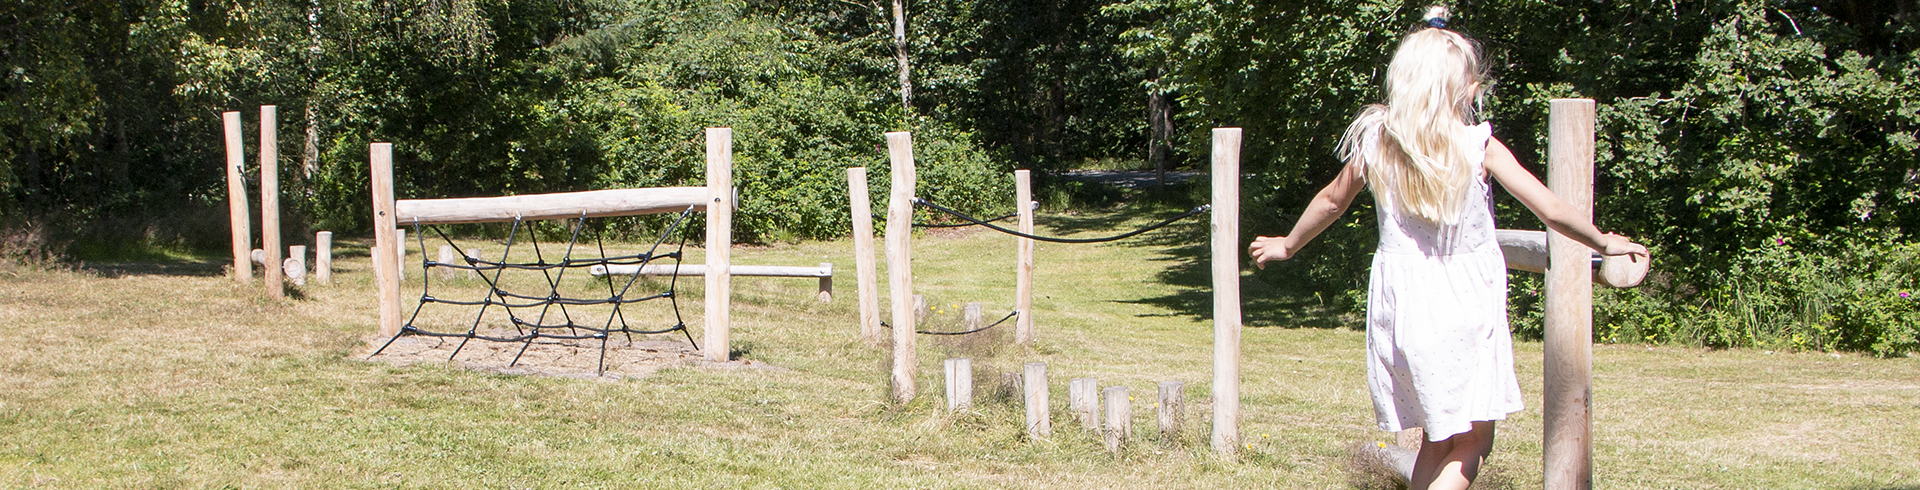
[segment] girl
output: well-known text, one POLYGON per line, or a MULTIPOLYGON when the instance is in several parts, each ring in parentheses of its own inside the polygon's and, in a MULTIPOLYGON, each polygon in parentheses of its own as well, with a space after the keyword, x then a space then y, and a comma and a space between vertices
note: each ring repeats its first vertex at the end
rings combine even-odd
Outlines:
POLYGON ((1506 266, 1494 236, 1489 175, 1553 229, 1607 255, 1633 255, 1643 261, 1648 249, 1617 234, 1603 234, 1540 183, 1491 132, 1489 123, 1472 124, 1485 70, 1475 41, 1445 27, 1446 9, 1433 6, 1423 24, 1402 41, 1387 71, 1386 103, 1366 106, 1346 130, 1338 151, 1346 165, 1332 183, 1317 194, 1287 237, 1256 237, 1248 250, 1256 265, 1291 258, 1344 212, 1364 184, 1374 192, 1378 206, 1379 241, 1371 268, 1367 315, 1368 382, 1380 428, 1390 431, 1422 426, 1427 436, 1414 461, 1411 488, 1466 489, 1494 442, 1494 422, 1522 408, 1506 315, 1506 266))

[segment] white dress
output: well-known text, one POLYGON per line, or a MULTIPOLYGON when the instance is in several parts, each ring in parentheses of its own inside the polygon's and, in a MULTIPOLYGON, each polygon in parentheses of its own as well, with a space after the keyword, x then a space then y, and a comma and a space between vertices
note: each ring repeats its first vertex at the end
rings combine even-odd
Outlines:
POLYGON ((1490 187, 1483 166, 1491 126, 1483 122, 1464 131, 1467 154, 1475 173, 1457 225, 1446 226, 1401 213, 1390 197, 1376 191, 1379 243, 1372 263, 1367 312, 1368 382, 1380 429, 1393 431, 1422 426, 1431 442, 1469 431, 1473 421, 1504 420, 1507 414, 1522 410, 1521 395, 1514 372, 1511 338, 1506 316, 1507 270, 1495 236, 1490 187))

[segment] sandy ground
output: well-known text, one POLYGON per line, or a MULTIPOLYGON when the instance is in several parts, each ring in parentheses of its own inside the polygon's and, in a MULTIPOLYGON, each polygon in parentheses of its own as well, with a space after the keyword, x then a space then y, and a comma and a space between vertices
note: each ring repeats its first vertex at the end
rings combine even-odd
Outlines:
MULTIPOLYGON (((771 366, 745 359, 719 363, 706 362, 700 351, 687 342, 683 334, 676 333, 648 336, 634 335, 630 341, 625 335, 615 334, 605 341, 603 371, 602 342, 596 339, 569 340, 539 339, 530 344, 494 342, 477 339, 461 344, 464 339, 407 335, 399 337, 377 355, 368 356, 388 340, 383 337, 367 339, 370 348, 361 356, 369 360, 404 366, 422 363, 447 363, 456 367, 507 374, 587 378, 601 377, 610 379, 643 378, 665 368, 681 366, 700 366, 730 368, 766 368, 771 366)), ((488 336, 509 337, 519 335, 512 331, 481 332, 488 336)))

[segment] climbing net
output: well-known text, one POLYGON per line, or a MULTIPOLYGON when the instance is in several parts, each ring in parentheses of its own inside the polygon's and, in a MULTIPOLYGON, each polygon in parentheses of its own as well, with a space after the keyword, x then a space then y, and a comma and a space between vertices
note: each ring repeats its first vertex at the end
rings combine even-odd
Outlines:
POLYGON ((477 253, 465 253, 451 262, 425 254, 429 243, 443 242, 455 252, 463 249, 438 226, 414 224, 411 230, 422 251, 422 290, 416 307, 398 333, 368 357, 378 356, 404 335, 460 340, 448 359, 452 360, 472 340, 521 344, 509 366, 517 365, 528 348, 541 341, 599 340, 598 372, 604 375, 607 342, 612 335, 624 335, 630 344, 633 334, 649 335, 682 332, 690 344, 695 343, 681 314, 676 291, 685 238, 669 253, 660 250, 694 210, 690 207, 676 218, 645 251, 629 253, 610 252, 596 232, 592 247, 581 244, 587 216, 573 220, 564 248, 554 252, 551 245, 543 249, 537 227, 518 219, 513 220, 502 250, 490 260, 477 253), (617 265, 645 266, 657 261, 671 261, 673 273, 667 278, 665 291, 642 291, 641 275, 589 275, 590 268, 617 265), (655 328, 636 327, 637 319, 650 316, 671 316, 666 325, 655 328), (428 231, 438 240, 429 240, 428 231))

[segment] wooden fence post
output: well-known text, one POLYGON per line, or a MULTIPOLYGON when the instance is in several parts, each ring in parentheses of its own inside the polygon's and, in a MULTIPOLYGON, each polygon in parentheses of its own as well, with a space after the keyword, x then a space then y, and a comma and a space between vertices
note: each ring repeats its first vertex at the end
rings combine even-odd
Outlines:
POLYGON ((1103 389, 1103 396, 1106 407, 1104 438, 1108 451, 1116 453, 1125 445, 1131 434, 1131 411, 1129 390, 1123 386, 1112 386, 1103 389))
MULTIPOLYGON (((1035 334, 1035 317, 1032 311, 1033 279, 1033 272, 1035 265, 1035 240, 1023 237, 1016 237, 1017 266, 1016 271, 1016 309, 1018 313, 1016 320, 1015 341, 1017 345, 1028 346, 1032 344, 1035 334)), ((1016 206, 1019 217, 1018 229, 1022 233, 1032 235, 1034 230, 1034 210, 1032 209, 1031 174, 1030 170, 1015 170, 1016 188, 1016 206)))
MULTIPOLYGON (((1548 299, 1545 314, 1543 387, 1544 488, 1551 490, 1592 488, 1591 431, 1592 250, 1573 239, 1549 230, 1549 259, 1545 288, 1548 299)), ((1569 204, 1580 219, 1591 220, 1592 210, 1595 102, 1590 99, 1555 99, 1550 102, 1548 177, 1550 190, 1569 204)))
POLYGON ((970 358, 950 358, 945 361, 945 376, 947 407, 949 411, 954 412, 964 410, 971 407, 973 394, 973 378, 971 362, 970 358))
POLYGON ((711 362, 724 362, 730 360, 730 280, 731 218, 734 205, 732 166, 733 168, 731 128, 706 128, 707 193, 711 200, 706 208, 706 263, 709 273, 705 275, 705 359, 711 362))
POLYGON ((282 267, 283 253, 281 246, 279 202, 278 196, 277 107, 272 105, 260 106, 259 138, 260 180, 262 200, 262 247, 266 252, 264 271, 266 287, 271 298, 284 298, 285 275, 282 267))
POLYGON ((287 275, 289 282, 296 286, 305 286, 307 274, 307 263, 306 259, 307 247, 303 245, 289 246, 289 253, 283 266, 284 271, 287 275))
POLYGON ((1167 441, 1177 441, 1184 425, 1184 384, 1179 381, 1163 381, 1158 384, 1157 422, 1160 432, 1167 441))
POLYGON ((916 176, 911 133, 903 132, 890 132, 886 135, 891 165, 891 185, 886 237, 893 336, 892 391, 896 401, 903 404, 910 402, 916 395, 914 374, 917 367, 916 342, 916 324, 911 265, 911 226, 914 214, 916 176))
POLYGON ((1039 362, 1025 363, 1022 382, 1025 404, 1025 418, 1027 433, 1030 439, 1048 438, 1051 434, 1049 390, 1047 375, 1047 364, 1039 362))
POLYGON ((1211 237, 1214 333, 1213 419, 1212 448, 1219 453, 1234 454, 1239 449, 1241 330, 1240 288, 1239 185, 1241 128, 1215 128, 1212 132, 1212 204, 1211 237))
POLYGON ((381 142, 370 144, 371 191, 375 240, 374 248, 370 253, 379 296, 378 301, 380 317, 379 332, 382 337, 392 337, 400 332, 402 320, 401 315, 399 274, 400 260, 395 249, 399 247, 394 209, 392 151, 392 144, 381 142))
POLYGON ((332 251, 332 231, 318 231, 316 235, 316 246, 314 272, 316 282, 321 285, 331 285, 332 251))
POLYGON ((233 259, 232 269, 233 280, 243 283, 250 282, 252 276, 250 209, 242 170, 245 161, 242 122, 240 112, 223 112, 223 117, 226 159, 225 163, 228 186, 233 259))
POLYGON ((861 339, 876 345, 882 345, 877 292, 877 266, 874 255, 873 217, 870 201, 870 192, 865 167, 855 167, 847 169, 850 204, 853 233, 861 339))
POLYGON ((1100 431, 1100 407, 1098 381, 1094 378, 1077 378, 1070 381, 1070 410, 1079 417, 1085 429, 1096 432, 1100 431))

